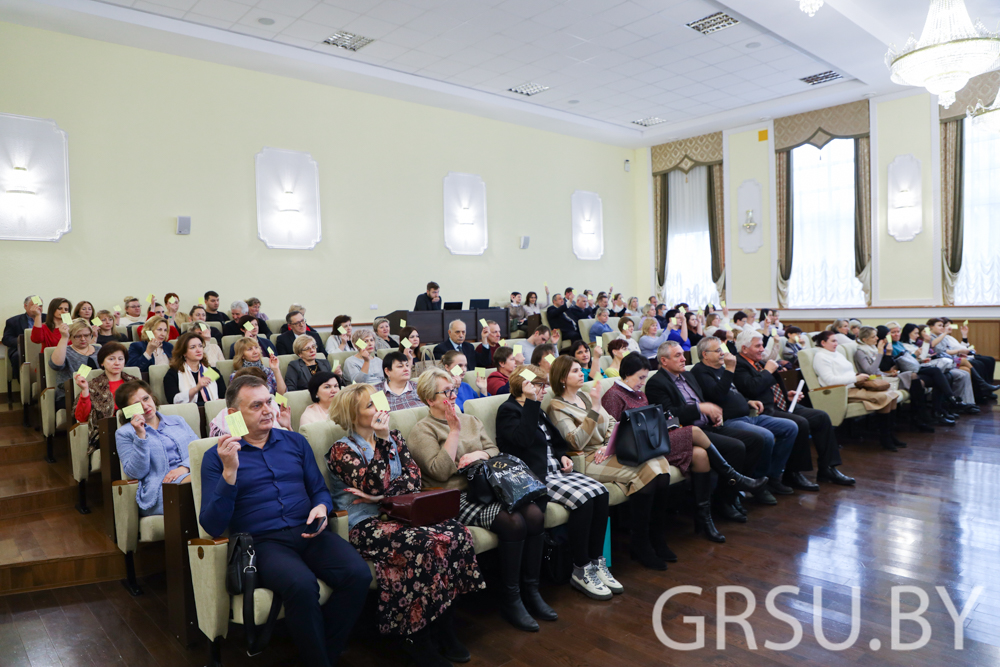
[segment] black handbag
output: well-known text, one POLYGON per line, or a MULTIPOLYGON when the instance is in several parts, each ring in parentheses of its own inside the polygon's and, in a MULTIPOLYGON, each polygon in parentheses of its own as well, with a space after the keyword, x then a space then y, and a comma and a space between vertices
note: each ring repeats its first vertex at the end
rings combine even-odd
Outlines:
POLYGON ((229 537, 227 558, 226 589, 230 595, 243 595, 243 611, 244 631, 247 642, 247 654, 252 657, 262 652, 268 643, 282 605, 279 594, 274 593, 271 607, 266 623, 258 630, 255 622, 254 609, 254 595, 257 575, 256 558, 252 536, 248 533, 237 533, 229 537))
MULTIPOLYGON (((613 451, 621 464, 632 467, 638 466, 653 458, 670 454, 669 430, 672 430, 660 405, 649 405, 643 407, 624 410, 613 435, 614 444, 613 451)), ((679 426, 677 421, 671 414, 671 419, 679 426)))
POLYGON ((481 504, 489 504, 496 501, 501 502, 509 513, 547 493, 546 487, 519 457, 508 454, 502 454, 485 460, 479 460, 467 467, 466 472, 469 482, 468 497, 481 504))

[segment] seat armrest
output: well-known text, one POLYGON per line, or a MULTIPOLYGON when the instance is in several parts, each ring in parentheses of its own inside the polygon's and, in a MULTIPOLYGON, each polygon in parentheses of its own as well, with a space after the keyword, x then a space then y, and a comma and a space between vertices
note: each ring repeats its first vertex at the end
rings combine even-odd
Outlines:
POLYGON ((827 413, 834 427, 839 426, 843 421, 846 415, 848 398, 848 389, 846 385, 841 386, 825 387, 810 391, 809 396, 814 408, 821 410, 827 413))
POLYGON ((188 541, 188 550, 194 596, 199 628, 210 641, 227 635, 228 631, 231 598, 225 588, 225 580, 228 555, 228 539, 211 540, 198 538, 188 541))
POLYGON ((139 510, 136 500, 138 485, 138 480, 118 480, 112 483, 112 496, 114 511, 117 543, 120 550, 124 553, 135 552, 137 547, 139 528, 139 510))
POLYGON ((86 480, 89 476, 90 472, 90 457, 86 456, 89 443, 89 427, 87 423, 76 423, 68 430, 68 436, 70 447, 70 456, 72 465, 73 477, 78 482, 86 480))

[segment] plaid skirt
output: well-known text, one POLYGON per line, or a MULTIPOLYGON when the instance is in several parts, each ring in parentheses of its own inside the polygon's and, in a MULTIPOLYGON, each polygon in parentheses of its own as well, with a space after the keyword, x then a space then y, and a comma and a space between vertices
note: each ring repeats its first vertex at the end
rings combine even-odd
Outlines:
POLYGON ((600 482, 585 475, 572 471, 565 473, 561 471, 561 463, 552 456, 551 448, 548 448, 547 473, 545 481, 549 499, 564 506, 569 510, 573 510, 581 506, 591 499, 608 492, 607 488, 600 482))
POLYGON ((459 500, 459 513, 455 519, 466 526, 474 526, 483 528, 489 530, 499 513, 503 510, 503 506, 499 501, 487 504, 481 504, 469 498, 467 491, 462 491, 459 500))

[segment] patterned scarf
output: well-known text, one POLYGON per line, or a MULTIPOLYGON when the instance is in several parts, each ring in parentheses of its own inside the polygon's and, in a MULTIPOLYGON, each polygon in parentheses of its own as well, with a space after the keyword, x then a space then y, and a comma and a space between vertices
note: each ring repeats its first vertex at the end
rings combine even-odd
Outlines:
MULTIPOLYGON (((774 402, 777 409, 781 411, 786 411, 787 407, 787 399, 785 395, 780 381, 776 381, 771 387, 774 398, 774 402)), ((754 367, 759 372, 764 371, 764 363, 759 361, 755 362, 748 359, 744 356, 754 367)))

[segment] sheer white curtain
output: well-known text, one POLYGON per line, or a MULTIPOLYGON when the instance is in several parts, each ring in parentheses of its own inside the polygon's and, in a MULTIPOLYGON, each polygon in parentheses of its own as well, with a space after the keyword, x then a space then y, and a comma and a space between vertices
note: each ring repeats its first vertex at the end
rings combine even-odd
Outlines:
POLYGON ((861 283, 855 276, 854 243, 854 145, 851 139, 831 140, 822 150, 808 144, 792 150, 793 188, 793 263, 789 284, 789 307, 864 307, 866 303, 861 283))
POLYGON ((963 258, 955 289, 955 305, 995 305, 1000 302, 1000 135, 978 129, 966 118, 965 124, 964 192, 963 197, 963 258))
POLYGON ((712 279, 710 238, 709 234, 708 167, 696 167, 686 174, 676 170, 668 174, 668 190, 667 273, 662 296, 664 301, 669 304, 685 302, 698 309, 708 302, 719 303, 718 294, 712 279))

